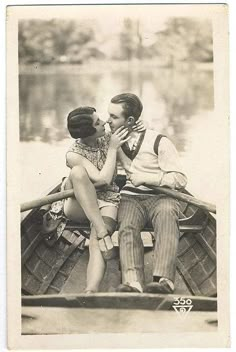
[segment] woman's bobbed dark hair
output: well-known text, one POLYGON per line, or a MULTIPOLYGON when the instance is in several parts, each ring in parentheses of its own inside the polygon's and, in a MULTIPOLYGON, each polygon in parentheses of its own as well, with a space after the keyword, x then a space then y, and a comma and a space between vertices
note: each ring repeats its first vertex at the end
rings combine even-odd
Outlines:
POLYGON ((85 138, 91 136, 96 133, 96 129, 91 125, 93 125, 93 121, 92 116, 95 111, 96 113, 96 109, 92 107, 86 107, 80 107, 70 112, 67 118, 67 127, 70 134, 72 138, 76 139, 79 138, 85 138))

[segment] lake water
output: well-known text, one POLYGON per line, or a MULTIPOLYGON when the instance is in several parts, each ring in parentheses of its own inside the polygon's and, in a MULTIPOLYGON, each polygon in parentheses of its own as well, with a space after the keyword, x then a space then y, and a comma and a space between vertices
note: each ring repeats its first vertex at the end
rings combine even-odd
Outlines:
POLYGON ((215 190, 217 185, 215 165, 217 160, 217 153, 215 153, 220 133, 214 123, 214 106, 213 73, 212 69, 189 69, 175 70, 160 68, 137 68, 132 70, 128 67, 113 69, 109 66, 102 69, 94 65, 90 70, 75 66, 66 71, 56 68, 34 73, 24 73, 19 76, 20 117, 21 159, 22 170, 21 175, 21 201, 31 200, 43 194, 63 176, 68 174, 68 170, 65 165, 65 152, 72 141, 69 137, 66 126, 66 118, 69 111, 81 105, 95 106, 102 119, 108 119, 107 107, 110 100, 113 96, 121 92, 132 92, 138 95, 142 100, 144 107, 142 118, 147 126, 169 136, 173 141, 178 149, 189 180, 188 189, 197 197, 210 202, 215 202, 215 190))

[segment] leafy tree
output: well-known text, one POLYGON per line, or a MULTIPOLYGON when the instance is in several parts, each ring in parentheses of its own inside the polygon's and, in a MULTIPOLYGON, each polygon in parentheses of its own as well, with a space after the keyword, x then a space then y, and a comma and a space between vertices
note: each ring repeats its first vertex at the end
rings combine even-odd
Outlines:
POLYGON ((186 18, 173 18, 167 21, 165 30, 156 33, 156 42, 151 49, 169 66, 174 66, 177 61, 196 61, 200 62, 206 61, 213 62, 212 35, 212 31, 210 23, 205 20, 200 21, 198 20, 186 18))
MULTIPOLYGON (((70 21, 54 20, 56 19, 47 21, 37 20, 21 21, 19 24, 19 32, 18 36, 19 42, 19 60, 26 63, 33 62, 48 63, 60 61, 61 56, 67 56, 70 51, 71 46, 77 46, 79 52, 82 53, 84 48, 86 47, 88 43, 94 40, 94 30, 88 26, 79 24, 74 21, 70 21)), ((67 57, 68 61, 70 61, 70 57, 67 57)))
POLYGON ((140 61, 143 57, 143 49, 142 40, 143 40, 142 36, 143 34, 141 28, 141 24, 140 20, 133 20, 129 18, 125 18, 123 23, 123 27, 120 34, 120 57, 123 59, 130 60, 134 58, 140 59, 140 61))

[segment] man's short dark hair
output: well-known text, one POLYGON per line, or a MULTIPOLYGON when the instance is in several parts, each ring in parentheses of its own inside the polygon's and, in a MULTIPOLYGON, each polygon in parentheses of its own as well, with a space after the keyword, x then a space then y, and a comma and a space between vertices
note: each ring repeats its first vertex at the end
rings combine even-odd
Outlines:
POLYGON ((137 121, 140 116, 142 112, 143 108, 143 106, 140 99, 134 94, 130 93, 124 93, 117 95, 111 99, 111 103, 118 104, 122 104, 124 117, 127 118, 130 116, 133 116, 137 121))
POLYGON ((89 136, 91 136, 96 133, 96 129, 91 125, 93 125, 93 121, 92 116, 95 111, 96 113, 96 109, 92 107, 86 107, 80 107, 70 112, 67 118, 67 125, 69 132, 72 137, 73 138, 77 139, 78 138, 85 138, 89 136))

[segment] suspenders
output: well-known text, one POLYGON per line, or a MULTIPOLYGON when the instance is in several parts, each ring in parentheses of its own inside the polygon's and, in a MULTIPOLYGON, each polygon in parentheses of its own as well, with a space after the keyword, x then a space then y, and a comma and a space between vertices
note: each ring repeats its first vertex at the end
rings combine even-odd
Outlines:
POLYGON ((165 135, 161 134, 159 134, 159 136, 158 134, 154 143, 154 147, 153 148, 156 155, 158 155, 158 150, 160 141, 162 137, 166 137, 165 135))
MULTIPOLYGON (((141 135, 136 148, 134 151, 130 151, 128 144, 129 143, 124 143, 121 148, 125 154, 129 159, 133 160, 138 153, 144 138, 145 134, 145 132, 141 135)), ((154 144, 153 149, 156 155, 158 155, 158 149, 160 141, 162 137, 166 137, 166 136, 162 134, 158 134, 156 138, 154 144)))

